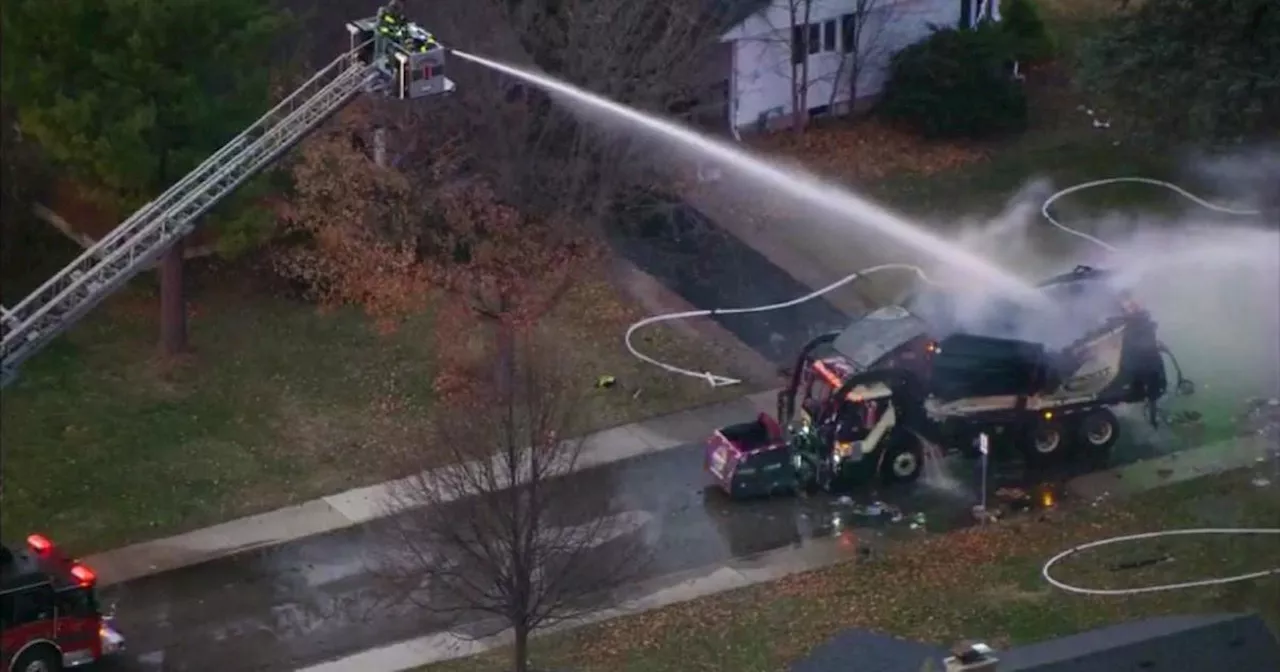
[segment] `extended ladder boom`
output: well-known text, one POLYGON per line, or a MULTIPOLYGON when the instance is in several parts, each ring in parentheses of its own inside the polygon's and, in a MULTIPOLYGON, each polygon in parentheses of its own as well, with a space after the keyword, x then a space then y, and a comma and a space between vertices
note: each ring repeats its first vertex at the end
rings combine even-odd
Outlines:
POLYGON ((405 100, 450 93, 456 85, 444 75, 445 50, 433 36, 389 5, 376 16, 347 23, 351 49, 324 68, 257 121, 154 200, 147 204, 12 309, 0 307, 0 387, 15 379, 19 366, 134 276, 154 263, 164 251, 195 229, 198 218, 364 90, 405 100))
POLYGON ((0 348, 0 385, 6 385, 15 377, 19 366, 126 282, 155 262, 164 251, 193 230, 199 217, 382 76, 378 68, 356 57, 358 48, 330 63, 265 115, 183 178, 99 241, 16 306, 4 310, 0 320, 3 339, 0 348))

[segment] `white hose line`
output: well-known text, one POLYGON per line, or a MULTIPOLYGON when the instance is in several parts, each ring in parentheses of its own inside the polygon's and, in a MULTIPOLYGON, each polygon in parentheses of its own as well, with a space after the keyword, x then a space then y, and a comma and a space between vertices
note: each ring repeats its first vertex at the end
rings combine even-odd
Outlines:
POLYGON ((739 384, 741 380, 714 374, 687 369, 663 362, 642 353, 632 344, 632 336, 638 329, 657 323, 697 317, 768 312, 792 307, 820 297, 862 277, 886 270, 904 270, 913 272, 926 282, 933 283, 921 268, 910 264, 890 263, 872 267, 852 273, 837 281, 803 296, 785 302, 753 307, 701 310, 659 315, 643 319, 631 325, 626 332, 624 339, 628 351, 637 358, 672 373, 698 378, 705 380, 713 387, 727 386, 739 384))
POLYGON ((1179 529, 1120 536, 1091 542, 1074 547, 1051 558, 1043 567, 1041 574, 1048 583, 1062 590, 1078 594, 1096 596, 1124 596, 1199 587, 1214 586, 1280 575, 1280 567, 1232 576, 1126 589, 1098 589, 1081 587, 1068 584, 1053 577, 1050 572, 1054 565, 1077 553, 1094 548, 1131 541, 1176 536, 1215 535, 1257 535, 1280 534, 1280 528, 1204 528, 1200 529, 1179 529))
POLYGON ((1117 252, 1117 248, 1094 236, 1069 227, 1058 221, 1050 212, 1051 206, 1060 198, 1088 189, 1123 183, 1139 183, 1166 188, 1206 209, 1225 214, 1244 216, 1253 216, 1260 215, 1261 211, 1236 209, 1218 205, 1205 200, 1175 184, 1165 181, 1141 177, 1118 177, 1091 181, 1075 185, 1054 193, 1042 203, 1041 215, 1052 225, 1062 231, 1090 242, 1112 252, 1117 252))

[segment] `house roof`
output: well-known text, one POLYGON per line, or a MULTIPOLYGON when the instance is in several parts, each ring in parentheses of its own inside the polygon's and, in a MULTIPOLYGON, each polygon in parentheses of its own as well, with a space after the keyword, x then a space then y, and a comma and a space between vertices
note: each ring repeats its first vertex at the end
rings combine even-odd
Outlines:
POLYGON ((704 0, 708 6, 708 13, 718 18, 721 25, 725 30, 735 27, 753 15, 767 8, 775 0, 704 0))
POLYGON ((1273 672, 1280 669, 1280 643, 1259 615, 1253 614, 1217 614, 1169 616, 1130 622, 1021 647, 998 654, 1000 672, 1128 672, 1132 670, 1152 672, 1273 672))
MULTIPOLYGON (((1262 618, 1255 614, 1218 614, 1159 617, 1125 623, 995 653, 999 672, 1229 672, 1273 672, 1280 669, 1280 643, 1262 618)), ((927 659, 934 659, 936 669, 942 669, 941 659, 950 654, 942 648, 858 629, 843 632, 813 650, 809 657, 793 664, 790 672, 919 672, 927 659)))
POLYGON ((809 657, 795 663, 790 668, 790 672, 846 672, 853 670, 860 672, 918 672, 926 659, 935 659, 935 669, 942 669, 941 660, 948 654, 945 649, 918 642, 860 629, 853 629, 840 632, 827 642, 815 648, 809 657))

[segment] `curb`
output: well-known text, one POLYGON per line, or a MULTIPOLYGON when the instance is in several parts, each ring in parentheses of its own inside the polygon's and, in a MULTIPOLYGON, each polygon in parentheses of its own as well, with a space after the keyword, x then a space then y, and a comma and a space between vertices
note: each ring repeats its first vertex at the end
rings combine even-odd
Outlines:
MULTIPOLYGON (((278 545, 355 526, 389 515, 388 496, 403 479, 357 488, 268 512, 234 520, 172 537, 143 542, 85 557, 84 561, 95 569, 103 587, 225 558, 244 552, 278 545)), ((707 405, 601 431, 588 436, 575 472, 702 441, 714 427, 741 421, 760 412, 774 410, 776 390, 767 390, 724 402, 707 405)))

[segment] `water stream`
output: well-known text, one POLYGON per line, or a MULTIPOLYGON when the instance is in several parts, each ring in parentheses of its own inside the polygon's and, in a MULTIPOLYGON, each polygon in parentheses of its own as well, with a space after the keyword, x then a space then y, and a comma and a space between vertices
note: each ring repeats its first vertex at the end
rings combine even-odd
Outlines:
POLYGON ((682 125, 601 97, 548 75, 455 50, 453 55, 537 86, 570 102, 627 124, 650 135, 674 142, 746 180, 761 189, 786 194, 852 225, 872 230, 917 251, 1014 300, 1039 305, 1043 299, 1028 283, 977 255, 933 234, 908 219, 841 187, 799 170, 778 167, 744 149, 710 138, 682 125))

